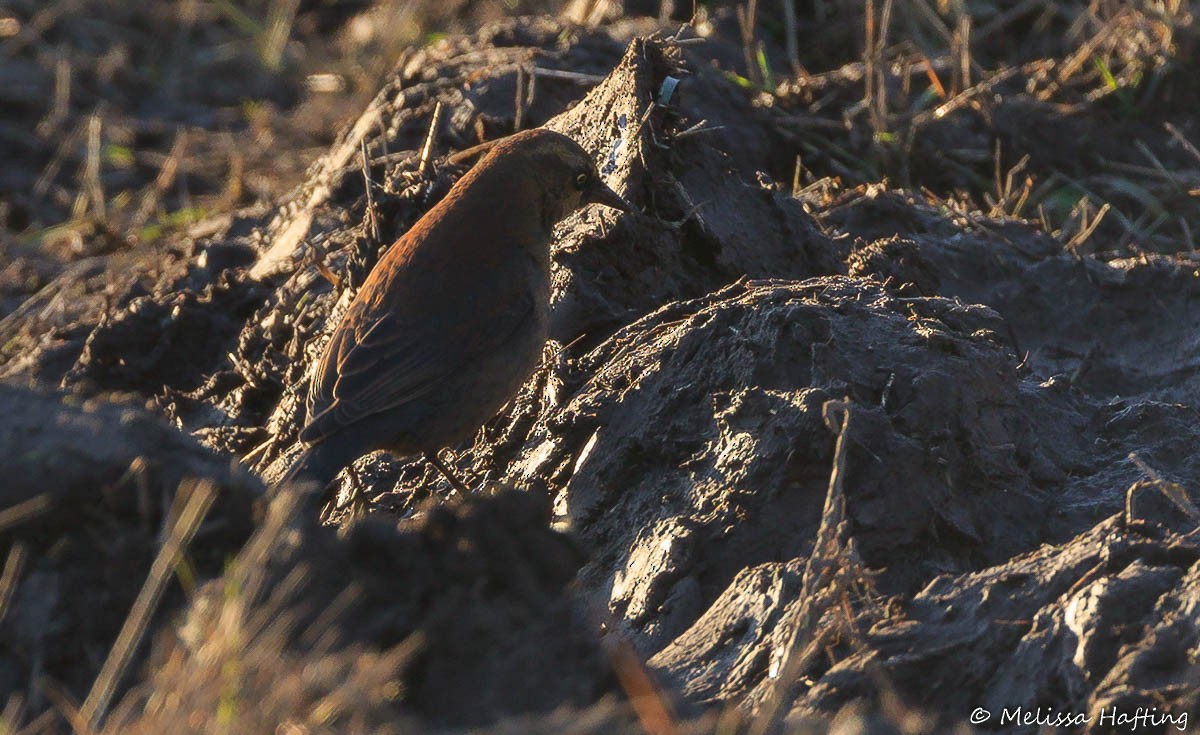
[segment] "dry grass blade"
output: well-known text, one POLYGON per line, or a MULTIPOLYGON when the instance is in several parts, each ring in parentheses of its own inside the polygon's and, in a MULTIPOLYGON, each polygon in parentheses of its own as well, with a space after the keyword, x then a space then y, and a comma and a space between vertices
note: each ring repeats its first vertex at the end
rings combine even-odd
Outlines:
POLYGON ((27 553, 27 548, 22 542, 16 542, 12 546, 6 560, 0 579, 0 622, 5 619, 23 569, 27 553))
POLYGON ((829 401, 825 408, 827 422, 837 433, 834 460, 819 528, 812 552, 805 566, 797 613, 791 627, 775 683, 750 730, 750 735, 764 735, 776 725, 784 708, 789 705, 796 681, 804 669, 832 637, 831 629, 816 630, 817 625, 827 611, 838 604, 838 596, 832 586, 845 543, 845 499, 843 485, 846 470, 847 446, 851 417, 849 403, 829 401), (809 641, 801 647, 801 636, 806 633, 810 636, 809 641), (833 412, 841 410, 840 422, 833 421, 833 412))
POLYGON ((138 229, 148 222, 158 205, 162 197, 175 180, 179 169, 179 164, 186 154, 186 143, 187 139, 186 130, 180 129, 177 133, 173 145, 168 155, 161 165, 152 187, 146 191, 138 210, 131 223, 131 228, 138 229))
POLYGON ((173 569, 178 564, 184 550, 202 523, 217 496, 217 487, 209 481, 183 483, 176 495, 176 504, 185 503, 177 515, 173 514, 177 519, 169 531, 127 619, 121 630, 105 663, 80 711, 82 719, 93 729, 100 727, 120 682, 147 631, 150 620, 157 607, 173 569))
POLYGON ((60 718, 56 711, 52 708, 45 710, 31 721, 26 724, 19 730, 12 730, 19 735, 57 735, 60 731, 59 727, 60 718))
POLYGON ((958 61, 954 89, 968 89, 971 85, 971 76, 972 58, 970 49, 972 24, 970 16, 965 14, 960 17, 954 37, 955 43, 953 54, 958 61))
POLYGON ((253 599, 258 596, 266 578, 265 571, 266 562, 270 555, 272 546, 276 543, 289 523, 293 521, 298 507, 302 504, 305 496, 299 492, 286 492, 273 499, 268 507, 266 519, 258 529, 239 555, 238 561, 227 574, 227 581, 233 588, 243 591, 243 598, 253 599))
POLYGON ((1023 72, 1021 68, 1012 67, 998 72, 990 78, 964 90, 932 110, 920 113, 913 118, 911 127, 919 127, 932 120, 942 118, 963 107, 972 99, 988 92, 1009 79, 1023 72))
POLYGON ((1080 231, 1067 242, 1064 247, 1071 252, 1076 252, 1081 245, 1088 240, 1099 226, 1108 212, 1111 210, 1111 205, 1105 202, 1090 221, 1084 220, 1080 231))
POLYGON ((978 30, 975 35, 978 41, 982 41, 1003 30, 1013 23, 1034 11, 1057 12, 1053 5, 1045 2, 1045 0, 1022 0, 1022 1, 995 16, 978 30))
POLYGON ((554 79, 575 82, 581 84, 596 84, 603 81, 604 77, 600 75, 545 68, 539 67, 533 67, 533 74, 534 78, 554 79))
POLYGON ((614 672, 634 711, 644 731, 649 735, 676 735, 680 732, 665 698, 654 683, 631 645, 613 632, 604 640, 604 648, 614 672))
POLYGON ((873 132, 878 133, 883 132, 883 120, 879 109, 885 103, 877 98, 880 86, 875 79, 882 74, 878 69, 882 43, 878 40, 875 0, 866 0, 864 15, 864 52, 863 56, 864 72, 864 92, 863 105, 869 115, 873 132))
POLYGON ((514 116, 513 127, 514 131, 520 131, 523 125, 525 110, 528 102, 532 97, 531 80, 524 65, 518 65, 516 69, 516 76, 514 96, 514 116))
MULTIPOLYGON (((1155 487, 1169 500, 1195 523, 1200 527, 1200 509, 1190 500, 1185 489, 1178 483, 1166 480, 1155 470, 1147 464, 1135 453, 1131 453, 1128 458, 1144 473, 1150 477, 1155 487)), ((1126 497, 1126 520, 1132 518, 1132 490, 1138 486, 1134 483, 1126 497)))
POLYGON ((19 723, 23 720, 25 705, 25 700, 22 694, 17 693, 10 696, 7 701, 3 710, 0 714, 0 732, 9 733, 16 733, 19 728, 19 723))
POLYGON ((64 718, 76 735, 94 735, 96 731, 84 717, 81 710, 71 695, 64 691, 62 687, 55 681, 42 682, 43 691, 55 710, 64 718))
MULTIPOLYGON (((1082 44, 1068 57, 1061 62, 1057 62, 1053 64, 1056 70, 1055 80, 1058 86, 1066 85, 1096 54, 1099 49, 1110 41, 1123 27, 1121 22, 1123 15, 1119 13, 1107 23, 1094 35, 1082 44)), ((1044 100, 1050 100, 1056 90, 1053 85, 1040 93, 1039 97, 1044 100)))
POLYGON ((374 197, 374 187, 370 172, 370 167, 365 136, 360 142, 361 169, 364 181, 364 187, 366 202, 366 209, 364 227, 367 235, 376 246, 381 240, 378 209, 374 197))
POLYGON ((106 204, 100 175, 101 163, 101 142, 102 122, 99 114, 93 114, 88 120, 86 154, 84 172, 84 186, 89 198, 93 215, 99 220, 103 220, 106 215, 106 204))
POLYGON ((38 135, 47 138, 68 118, 70 111, 70 104, 72 71, 70 61, 65 58, 59 58, 56 63, 55 72, 55 83, 52 109, 49 113, 38 125, 36 131, 38 135))
POLYGON ((1164 127, 1169 134, 1190 154, 1200 162, 1200 150, 1189 140, 1182 133, 1176 126, 1169 122, 1165 122, 1164 127))
POLYGON ((947 27, 941 18, 933 8, 928 4, 927 0, 910 0, 910 5, 925 22, 927 26, 933 30, 941 39, 944 44, 948 47, 952 46, 954 42, 953 34, 947 27))
POLYGON ((43 493, 0 511, 0 533, 5 532, 32 519, 48 511, 54 504, 53 497, 48 493, 43 493))
POLYGON ((785 25, 785 42, 790 66, 794 75, 799 76, 803 74, 803 67, 800 61, 798 42, 798 31, 795 0, 783 0, 783 6, 785 25))
POLYGON ((291 34, 297 11, 301 0, 275 0, 271 4, 267 22, 266 31, 261 43, 260 53, 265 67, 273 71, 277 71, 282 68, 285 48, 291 34))
POLYGON ((443 104, 440 99, 436 103, 428 131, 421 150, 418 170, 421 176, 428 176, 430 172, 430 167, 432 162, 433 152, 436 142, 438 129, 440 128, 443 110, 443 104))
POLYGON ((706 118, 678 133, 673 136, 676 140, 707 133, 711 133, 724 130, 725 126, 708 126, 706 118))
POLYGON ((35 182, 31 192, 35 198, 43 197, 48 193, 62 167, 75 147, 80 142, 86 131, 85 123, 79 122, 70 132, 63 136, 56 147, 55 152, 35 182))
POLYGON ((1169 170, 1145 143, 1145 142, 1139 139, 1134 141, 1135 146, 1150 162, 1154 168, 1153 169, 1164 179, 1172 184, 1186 197, 1188 186, 1176 172, 1169 170))
POLYGON ((747 77, 756 85, 761 87, 765 81, 756 62, 756 54, 757 44, 756 40, 757 0, 750 0, 747 5, 739 4, 736 8, 736 13, 739 24, 743 54, 743 59, 747 72, 747 77))
POLYGON ((292 490, 278 494, 267 508, 265 519, 229 567, 220 582, 210 586, 193 611, 204 610, 188 620, 191 645, 168 647, 146 690, 132 692, 109 714, 106 732, 134 735, 174 732, 184 721, 191 732, 219 733, 314 732, 409 732, 397 724, 396 700, 404 693, 403 673, 426 641, 418 631, 382 651, 348 644, 343 639, 344 615, 361 596, 361 589, 351 581, 308 622, 302 606, 314 573, 310 565, 292 555, 310 520, 295 511, 305 494, 292 490))

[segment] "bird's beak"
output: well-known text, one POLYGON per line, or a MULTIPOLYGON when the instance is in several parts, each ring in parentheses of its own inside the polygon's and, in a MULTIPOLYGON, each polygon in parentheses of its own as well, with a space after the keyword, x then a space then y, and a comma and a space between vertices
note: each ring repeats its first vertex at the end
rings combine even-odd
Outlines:
POLYGON ((632 212, 632 206, 624 199, 598 178, 595 178, 589 187, 584 191, 581 199, 582 203, 597 203, 626 212, 632 212))

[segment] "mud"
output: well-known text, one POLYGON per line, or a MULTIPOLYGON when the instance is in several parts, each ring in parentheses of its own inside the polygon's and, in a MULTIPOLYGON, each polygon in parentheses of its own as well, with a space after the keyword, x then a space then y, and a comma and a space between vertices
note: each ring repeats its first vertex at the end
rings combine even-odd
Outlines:
MULTIPOLYGON (((625 731, 648 721, 630 677, 648 672, 655 699, 694 732, 711 731, 713 711, 807 733, 853 720, 861 732, 888 732, 897 708, 917 713, 925 732, 963 722, 973 709, 1038 708, 1084 713, 1152 707, 1199 718, 1200 569, 1195 488, 1200 487, 1200 343, 1194 329, 1200 266, 1191 251, 1134 254, 1107 228, 1073 249, 1037 223, 875 183, 841 187, 817 180, 837 170, 836 156, 804 160, 814 188, 777 185, 812 142, 787 111, 758 103, 709 60, 739 53, 722 37, 680 44, 644 21, 589 31, 544 20, 507 22, 415 52, 278 208, 236 214, 206 239, 141 255, 137 274, 101 258, 66 271, 0 323, 7 381, 58 385, 99 404, 100 420, 60 399, 7 387, 3 398, 32 417, 3 434, 3 459, 58 456, 14 468, 9 506, 55 487, 56 507, 90 507, 130 484, 172 491, 184 476, 220 478, 223 538, 191 547, 238 558, 229 568, 196 565, 198 594, 170 598, 159 613, 154 664, 139 668, 109 727, 147 733, 222 707, 222 662, 239 661, 246 731, 289 720, 316 733, 487 726, 494 732, 625 731), (267 509, 249 469, 270 480, 295 449, 308 371, 327 332, 384 248, 446 192, 463 168, 437 156, 422 167, 419 151, 432 122, 439 153, 541 123, 572 136, 600 161, 602 175, 640 211, 584 210, 559 226, 553 250, 553 338, 534 377, 452 460, 479 495, 459 500, 425 461, 373 454, 342 475, 331 527, 294 511, 287 496, 267 509), (117 390, 171 421, 175 430, 106 403, 117 390), (135 456, 162 470, 136 482, 125 475, 135 456)), ((107 597, 68 603, 66 610, 103 611, 88 654, 61 649, 77 637, 20 627, 41 577, 19 574, 4 653, 12 692, 30 675, 29 641, 53 648, 58 672, 75 656, 94 662, 132 602, 155 547, 121 515, 104 538, 134 539, 107 597)), ((66 538, 94 536, 89 514, 65 515, 66 538)), ((810 80, 835 97, 861 83, 850 75, 810 80)), ((57 674, 81 698, 96 667, 57 674)), ((981 126, 977 108, 952 112, 945 125, 981 126)), ((9 536, 41 527, 39 519, 0 525, 9 536)), ((1005 114, 1032 100, 1014 91, 1005 114)))

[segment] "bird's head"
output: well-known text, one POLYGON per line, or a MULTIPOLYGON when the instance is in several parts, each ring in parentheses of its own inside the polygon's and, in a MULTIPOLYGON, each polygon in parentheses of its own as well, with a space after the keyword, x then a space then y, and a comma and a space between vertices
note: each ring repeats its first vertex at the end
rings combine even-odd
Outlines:
POLYGON ((520 182, 535 189, 540 206, 542 224, 547 233, 562 219, 580 207, 594 202, 625 211, 631 211, 630 205, 607 185, 599 175, 594 160, 570 137, 541 128, 521 132, 487 145, 489 149, 478 165, 482 168, 503 168, 504 175, 512 177, 513 186, 520 182))

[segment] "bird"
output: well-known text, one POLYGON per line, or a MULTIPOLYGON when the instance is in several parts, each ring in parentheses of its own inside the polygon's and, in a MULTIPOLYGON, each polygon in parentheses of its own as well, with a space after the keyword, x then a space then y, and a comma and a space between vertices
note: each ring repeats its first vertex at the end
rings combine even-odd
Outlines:
POLYGON ((469 491, 439 458, 437 452, 470 436, 512 398, 538 365, 548 335, 550 316, 550 247, 554 225, 580 207, 595 203, 628 212, 632 207, 603 181, 592 158, 572 138, 542 127, 516 133, 455 155, 455 160, 479 159, 438 202, 386 251, 367 277, 330 337, 311 377, 306 404, 307 417, 298 437, 304 447, 273 486, 309 484, 321 488, 315 499, 324 507, 328 485, 341 470, 366 453, 384 449, 404 456, 423 455, 461 494, 469 491))

